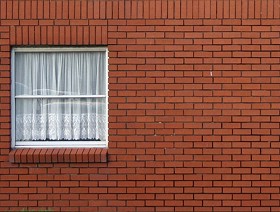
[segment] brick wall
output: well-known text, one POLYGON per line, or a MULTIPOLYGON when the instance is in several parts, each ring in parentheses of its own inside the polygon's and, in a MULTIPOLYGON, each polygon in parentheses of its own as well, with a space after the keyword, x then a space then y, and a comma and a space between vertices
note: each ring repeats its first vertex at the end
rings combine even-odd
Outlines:
POLYGON ((0 93, 0 210, 47 209, 54 211, 280 211, 279 129, 280 83, 279 59, 280 55, 280 0, 106 0, 87 1, 83 0, 0 0, 0 93), (109 128, 108 163, 9 163, 10 141, 10 52, 12 46, 35 46, 55 45, 64 46, 109 46, 109 128))

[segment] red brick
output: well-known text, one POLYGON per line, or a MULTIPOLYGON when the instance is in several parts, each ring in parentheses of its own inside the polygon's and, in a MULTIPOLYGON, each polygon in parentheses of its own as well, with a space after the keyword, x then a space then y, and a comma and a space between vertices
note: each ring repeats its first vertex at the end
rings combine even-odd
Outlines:
POLYGON ((76 159, 77 155, 76 156, 78 149, 77 148, 73 148, 72 150, 71 148, 70 155, 70 159, 69 157, 70 160, 68 161, 73 162, 77 162, 77 157, 76 159))

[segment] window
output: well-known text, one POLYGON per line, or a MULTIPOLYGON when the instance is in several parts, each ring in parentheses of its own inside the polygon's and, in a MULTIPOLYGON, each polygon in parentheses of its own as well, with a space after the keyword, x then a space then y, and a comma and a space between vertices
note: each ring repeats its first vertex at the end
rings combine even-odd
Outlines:
POLYGON ((12 51, 12 147, 106 147, 108 140, 108 109, 107 48, 14 48, 12 51))

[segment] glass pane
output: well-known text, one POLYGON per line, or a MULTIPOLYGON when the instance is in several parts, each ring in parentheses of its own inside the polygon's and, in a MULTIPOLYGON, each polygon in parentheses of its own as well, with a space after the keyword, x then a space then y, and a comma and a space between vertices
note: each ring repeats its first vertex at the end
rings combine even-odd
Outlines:
POLYGON ((19 141, 64 141, 75 140, 96 141, 106 141, 106 130, 107 126, 106 111, 106 98, 94 98, 90 99, 78 98, 70 98, 68 99, 16 99, 16 140, 19 141))
POLYGON ((106 95, 106 81, 105 52, 37 52, 33 53, 25 52, 16 52, 15 57, 15 79, 16 95, 106 95))

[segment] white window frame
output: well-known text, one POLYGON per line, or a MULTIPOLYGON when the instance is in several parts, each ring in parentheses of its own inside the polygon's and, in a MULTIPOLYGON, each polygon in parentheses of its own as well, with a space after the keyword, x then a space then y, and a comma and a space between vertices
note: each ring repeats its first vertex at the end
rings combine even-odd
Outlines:
POLYGON ((12 148, 80 148, 91 148, 93 147, 104 148, 108 147, 108 133, 109 129, 108 108, 108 71, 108 49, 104 47, 41 47, 14 47, 11 52, 11 136, 12 140, 11 145, 12 148), (76 95, 54 96, 34 96, 30 95, 20 96, 15 96, 15 58, 17 52, 71 52, 105 52, 105 67, 106 77, 105 81, 106 85, 106 95, 76 95), (16 133, 16 124, 15 119, 16 113, 15 111, 16 107, 15 103, 16 98, 38 98, 43 98, 96 98, 105 97, 106 113, 106 140, 102 141, 54 141, 50 142, 40 141, 26 141, 22 142, 20 141, 16 141, 15 135, 16 133))

